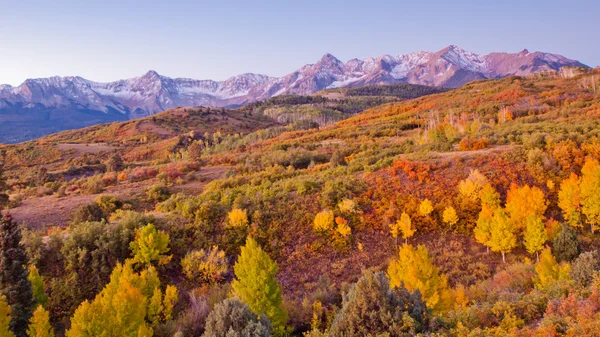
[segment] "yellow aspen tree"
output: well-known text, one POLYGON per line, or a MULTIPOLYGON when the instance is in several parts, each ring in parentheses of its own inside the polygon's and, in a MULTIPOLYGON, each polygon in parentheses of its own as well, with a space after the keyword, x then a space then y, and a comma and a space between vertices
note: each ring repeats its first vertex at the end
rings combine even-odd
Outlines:
POLYGON ((452 226, 453 226, 457 223, 459 219, 457 215, 456 210, 451 206, 449 206, 444 209, 442 216, 443 221, 448 224, 452 226))
POLYGON ((67 337, 111 336, 140 337, 144 336, 149 337, 153 334, 152 326, 160 321, 159 317, 163 317, 162 321, 170 318, 171 314, 167 305, 178 295, 175 287, 168 287, 165 296, 160 291, 160 282, 156 269, 151 266, 139 273, 135 272, 132 265, 133 260, 128 260, 123 264, 117 264, 110 277, 110 281, 105 287, 91 302, 86 300, 78 307, 71 319, 71 328, 66 332, 67 337), (165 303, 166 298, 169 298, 169 303, 165 303), (162 297, 164 302, 159 303, 162 297))
POLYGON ((244 210, 238 208, 234 208, 228 213, 227 218, 227 225, 231 227, 240 228, 246 227, 247 226, 249 222, 247 214, 247 212, 244 208, 244 210))
POLYGON ((162 231, 157 230, 153 224, 150 224, 135 231, 135 240, 129 244, 133 255, 133 261, 147 267, 151 266, 154 261, 158 261, 159 265, 164 265, 168 263, 172 257, 172 255, 166 255, 169 251, 169 244, 170 240, 169 235, 162 231))
POLYGON ((397 224, 399 227, 402 234, 402 238, 405 239, 405 244, 407 244, 407 242, 408 238, 412 237, 416 231, 416 229, 413 229, 412 224, 410 217, 407 213, 403 212, 401 215, 400 220, 398 220, 397 224))
POLYGON ((494 212, 491 224, 491 233, 489 243, 491 249, 495 252, 501 252, 503 263, 505 263, 505 254, 511 251, 517 244, 516 236, 514 232, 514 228, 505 212, 502 208, 497 208, 494 212))
POLYGON ((348 221, 344 219, 341 217, 336 217, 335 220, 336 225, 336 230, 343 238, 347 238, 350 234, 351 236, 352 231, 349 225, 348 226, 348 221))
POLYGON ((580 181, 580 186, 582 202, 582 212, 586 217, 586 221, 590 226, 592 233, 593 233, 598 225, 600 225, 600 165, 597 159, 587 159, 582 169, 582 175, 580 181))
POLYGON ((582 201, 579 177, 574 172, 569 177, 561 182, 558 197, 558 205, 562 210, 564 219, 573 227, 582 227, 581 218, 581 203, 582 201))
POLYGON ((316 214, 315 218, 313 222, 313 228, 315 232, 320 233, 325 233, 332 230, 334 227, 334 215, 333 211, 325 210, 316 214))
POLYGON ((29 269, 28 278, 31 284, 34 299, 36 304, 40 304, 45 308, 48 302, 48 297, 45 293, 45 287, 43 279, 35 265, 30 265, 29 269))
POLYGON ((533 279, 535 287, 539 289, 546 289, 554 283, 558 281, 568 281, 570 277, 570 265, 566 263, 561 265, 558 264, 549 247, 546 247, 540 256, 540 261, 536 265, 535 270, 536 274, 533 279))
POLYGON ((8 303, 4 295, 0 295, 0 337, 16 337, 10 330, 11 312, 11 308, 8 303))
POLYGON ((400 220, 397 221, 390 224, 389 225, 391 237, 395 239, 395 243, 397 244, 397 240, 398 238, 401 234, 402 233, 401 228, 401 224, 400 220))
POLYGON ((432 202, 428 199, 425 199, 420 203, 419 210, 420 215, 424 216, 428 216, 433 210, 433 206, 432 202))
POLYGON ((278 330, 284 329, 288 318, 287 312, 282 304, 282 299, 281 290, 276 278, 278 271, 278 265, 264 252, 253 238, 249 237, 245 246, 241 247, 241 252, 237 261, 234 266, 235 278, 232 283, 233 293, 238 297, 257 315, 265 314, 270 320, 274 327, 278 330))
POLYGON ((529 216, 534 215, 543 216, 547 208, 547 204, 543 192, 538 188, 527 185, 520 187, 513 184, 507 194, 506 210, 515 229, 516 230, 521 230, 525 228, 525 221, 529 216))
POLYGON ((34 311, 29 323, 27 334, 28 337, 55 337, 54 330, 50 322, 50 318, 49 314, 40 304, 35 311, 34 311))
POLYGON ((439 269, 434 265, 429 256, 427 250, 424 245, 419 245, 416 249, 411 245, 404 244, 399 250, 399 254, 398 258, 392 261, 388 267, 387 272, 390 282, 391 287, 397 288, 403 286, 411 292, 419 290, 428 307, 436 311, 445 310, 450 305, 449 290, 446 276, 440 273, 439 269))
POLYGON ((485 202, 482 206, 482 210, 480 211, 476 226, 473 230, 473 233, 476 241, 486 246, 486 250, 489 252, 491 233, 493 216, 494 214, 494 209, 486 203, 485 202))
POLYGON ((530 215, 526 220, 526 229, 524 235, 524 243, 525 247, 530 254, 536 253, 536 259, 539 263, 539 252, 543 249, 544 245, 547 240, 547 235, 543 221, 541 217, 537 215, 530 215))
POLYGON ((459 182, 458 187, 459 194, 465 198, 474 202, 478 201, 480 197, 480 193, 484 186, 489 185, 488 179, 482 174, 477 170, 472 170, 467 178, 459 182))

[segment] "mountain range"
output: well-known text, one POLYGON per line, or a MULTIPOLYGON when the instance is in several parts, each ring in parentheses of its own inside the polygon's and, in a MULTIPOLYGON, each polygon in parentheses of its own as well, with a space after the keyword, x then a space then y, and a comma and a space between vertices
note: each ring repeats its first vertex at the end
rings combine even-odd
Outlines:
POLYGON ((30 79, 18 86, 0 85, 0 142, 19 142, 62 130, 82 127, 100 123, 141 117, 178 106, 209 106, 226 107, 237 106, 283 94, 309 95, 323 89, 377 84, 408 83, 453 88, 474 80, 503 77, 513 75, 527 75, 538 71, 557 70, 564 66, 588 67, 578 61, 554 54, 524 50, 518 53, 494 53, 483 55, 472 53, 455 46, 449 46, 437 52, 419 52, 395 56, 387 55, 362 59, 352 59, 344 63, 329 53, 324 55, 317 63, 306 65, 287 75, 278 78, 265 75, 248 73, 232 77, 224 81, 198 80, 183 78, 170 78, 151 71, 139 77, 106 83, 95 82, 77 76, 30 79))

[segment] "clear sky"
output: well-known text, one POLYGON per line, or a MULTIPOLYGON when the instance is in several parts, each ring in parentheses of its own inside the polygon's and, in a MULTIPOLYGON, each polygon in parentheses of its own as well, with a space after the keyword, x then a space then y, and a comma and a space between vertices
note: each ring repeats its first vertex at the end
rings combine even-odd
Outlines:
POLYGON ((167 76, 222 80, 241 73, 251 72, 280 77, 308 63, 314 63, 327 51, 342 60, 387 54, 399 54, 423 50, 436 51, 451 44, 476 53, 488 53, 494 51, 518 52, 524 48, 561 54, 592 66, 600 66, 598 27, 599 0, 530 1, 494 0, 463 1, 377 0, 314 1, 310 0, 247 1, 161 1, 157 0, 131 1, 56 0, 52 1, 0 0, 0 83, 17 85, 27 78, 76 75, 97 81, 109 81, 141 75, 151 69, 167 76))

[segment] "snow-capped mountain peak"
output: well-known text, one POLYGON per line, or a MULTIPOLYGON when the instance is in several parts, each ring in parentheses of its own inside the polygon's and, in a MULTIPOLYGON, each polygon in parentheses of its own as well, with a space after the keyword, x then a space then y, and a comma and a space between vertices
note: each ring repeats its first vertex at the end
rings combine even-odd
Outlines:
POLYGON ((201 80, 186 78, 170 78, 152 70, 138 77, 106 83, 96 82, 75 76, 28 79, 18 86, 0 85, 0 114, 9 111, 19 114, 29 111, 57 111, 73 113, 80 111, 91 111, 109 115, 115 113, 123 118, 134 118, 148 115, 177 106, 222 106, 239 105, 283 94, 307 95, 326 88, 404 82, 436 86, 456 87, 473 80, 514 75, 524 75, 543 70, 557 70, 564 66, 586 66, 560 55, 524 50, 518 53, 493 53, 485 55, 472 53, 453 45, 436 52, 424 51, 398 55, 385 55, 360 59, 351 59, 344 63, 330 53, 326 53, 315 64, 308 64, 289 74, 279 78, 249 73, 234 76, 223 81, 201 80))

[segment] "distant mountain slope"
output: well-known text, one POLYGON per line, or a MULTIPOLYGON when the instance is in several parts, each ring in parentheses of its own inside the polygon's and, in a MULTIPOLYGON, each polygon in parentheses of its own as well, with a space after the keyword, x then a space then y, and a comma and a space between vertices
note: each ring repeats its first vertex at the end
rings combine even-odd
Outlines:
POLYGON ((452 45, 437 52, 423 52, 394 56, 386 55, 375 58, 351 59, 345 63, 327 53, 315 64, 307 65, 288 75, 278 78, 255 74, 243 74, 224 81, 200 80, 181 78, 172 79, 151 71, 140 77, 108 83, 93 82, 80 77, 55 77, 39 79, 29 79, 19 86, 0 85, 0 142, 19 142, 62 130, 82 127, 104 122, 138 118, 178 106, 236 106, 284 94, 309 95, 326 88, 351 87, 380 84, 407 83, 446 87, 457 87, 474 80, 489 78, 497 78, 513 75, 526 75, 537 71, 557 70, 564 66, 587 67, 581 63, 558 55, 539 52, 530 53, 526 50, 519 53, 494 53, 486 55, 474 54, 452 45))

